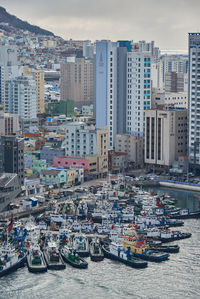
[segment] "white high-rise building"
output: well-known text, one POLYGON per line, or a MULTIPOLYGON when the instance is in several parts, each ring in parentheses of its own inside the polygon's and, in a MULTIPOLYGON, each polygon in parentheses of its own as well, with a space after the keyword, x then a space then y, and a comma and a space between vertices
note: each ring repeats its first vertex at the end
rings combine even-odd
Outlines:
POLYGON ((189 72, 188 89, 189 111, 189 155, 190 163, 196 165, 200 165, 200 33, 189 33, 189 72))
POLYGON ((119 41, 114 43, 110 41, 97 41, 96 44, 96 121, 97 127, 108 126, 108 145, 111 150, 114 146, 115 138, 116 134, 133 134, 136 136, 142 136, 144 127, 144 110, 151 108, 151 63, 159 61, 159 49, 154 47, 154 42, 148 43, 144 41, 137 43, 133 43, 130 41, 119 41))
POLYGON ((18 114, 21 119, 24 120, 31 120, 36 119, 37 116, 36 111, 36 86, 35 81, 31 76, 29 77, 25 77, 21 76, 14 79, 9 80, 5 82, 5 92, 4 107, 4 111, 10 113, 18 114))
POLYGON ((114 137, 117 132, 117 43, 109 41, 97 41, 96 44, 96 124, 97 128, 108 126, 108 145, 111 149, 114 145, 114 137))
POLYGON ((150 109, 151 105, 151 54, 147 52, 135 51, 133 52, 128 52, 127 55, 127 106, 126 127, 126 131, 128 134, 132 134, 136 136, 143 136, 144 126, 144 112, 146 109, 150 109))

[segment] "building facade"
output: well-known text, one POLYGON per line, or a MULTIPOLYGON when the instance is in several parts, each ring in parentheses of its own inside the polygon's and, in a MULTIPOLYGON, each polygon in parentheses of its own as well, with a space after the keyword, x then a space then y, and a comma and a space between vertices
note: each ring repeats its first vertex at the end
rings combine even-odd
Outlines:
POLYGON ((139 136, 135 136, 130 134, 117 134, 115 140, 115 151, 118 152, 122 152, 127 154, 127 161, 133 164, 131 165, 137 168, 138 167, 142 167, 143 163, 143 138, 139 136))
POLYGON ((17 196, 21 191, 21 184, 19 183, 19 179, 17 175, 18 174, 5 173, 1 173, 0 176, 0 212, 4 210, 17 196))
POLYGON ((176 109, 162 110, 147 110, 145 113, 145 147, 145 155, 144 159, 146 164, 153 164, 157 165, 170 166, 177 160, 179 156, 185 156, 187 153, 187 109, 180 109, 176 109))
POLYGON ((172 106, 178 108, 178 107, 188 109, 188 94, 185 92, 172 93, 159 90, 155 89, 153 89, 152 92, 152 108, 155 108, 159 106, 159 105, 172 106))
POLYGON ((11 134, 19 133, 20 129, 19 122, 19 116, 17 114, 13 114, 5 113, 1 110, 0 111, 0 135, 13 135, 11 134))
POLYGON ((40 159, 42 160, 46 160, 46 161, 49 165, 53 165, 54 156, 55 157, 61 157, 65 156, 65 149, 63 148, 59 148, 61 147, 56 148, 49 146, 44 146, 40 151, 40 159))
POLYGON ((188 83, 189 83, 188 87, 189 109, 189 155, 190 163, 194 165, 200 165, 200 33, 189 33, 189 78, 188 83))
POLYGON ((44 113, 45 109, 44 92, 44 71, 42 70, 35 70, 33 71, 33 75, 36 85, 36 100, 37 104, 36 111, 37 109, 37 114, 41 114, 44 113))
POLYGON ((184 73, 168 72, 166 73, 165 74, 165 91, 168 92, 184 92, 184 79, 185 81, 184 73))
POLYGON ((34 79, 31 77, 22 77, 24 76, 14 79, 6 81, 5 86, 5 92, 4 111, 8 113, 11 113, 18 114, 21 119, 25 121, 35 120, 37 116, 36 111, 37 111, 36 106, 36 85, 34 79))
POLYGON ((143 136, 144 130, 144 114, 146 110, 151 108, 151 57, 150 53, 137 50, 133 52, 129 52, 127 56, 127 102, 126 133, 135 135, 136 136, 143 136))
POLYGON ((0 172, 12 173, 16 173, 18 176, 19 181, 20 185, 24 185, 24 140, 25 139, 14 136, 0 136, 0 172))
POLYGON ((89 104, 93 103, 94 99, 94 68, 92 60, 84 58, 80 58, 70 57, 67 62, 61 65, 61 80, 60 78, 61 86, 61 100, 74 100, 75 106, 78 107, 89 104))
POLYGON ((68 156, 77 156, 96 155, 97 153, 97 137, 96 130, 94 125, 88 125, 84 123, 69 123, 66 127, 66 132, 65 151, 65 155, 68 156))

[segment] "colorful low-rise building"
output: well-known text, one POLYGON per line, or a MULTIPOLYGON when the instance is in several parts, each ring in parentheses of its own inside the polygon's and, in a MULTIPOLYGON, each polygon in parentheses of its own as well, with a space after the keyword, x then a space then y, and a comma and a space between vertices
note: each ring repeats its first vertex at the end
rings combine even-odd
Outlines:
POLYGON ((41 171, 40 176, 41 183, 47 185, 51 185, 55 186, 56 185, 60 187, 61 186, 65 184, 67 180, 67 176, 65 171, 64 170, 54 169, 46 169, 41 171))
POLYGON ((38 173, 38 175, 41 171, 46 169, 47 168, 47 164, 46 160, 33 160, 33 171, 34 173, 38 173))

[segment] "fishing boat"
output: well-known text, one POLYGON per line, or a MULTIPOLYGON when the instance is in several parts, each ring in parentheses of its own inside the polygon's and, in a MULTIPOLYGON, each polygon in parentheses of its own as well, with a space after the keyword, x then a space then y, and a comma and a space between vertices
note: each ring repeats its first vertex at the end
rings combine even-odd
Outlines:
POLYGON ((48 269, 57 270, 61 270, 66 268, 65 264, 55 242, 52 241, 51 240, 45 248, 44 251, 44 256, 47 266, 48 269))
POLYGON ((134 268, 144 268, 148 266, 147 262, 143 261, 142 260, 135 257, 131 254, 129 248, 128 250, 124 250, 123 246, 120 244, 119 244, 112 242, 112 243, 108 245, 104 244, 102 247, 105 257, 110 259, 119 261, 134 268))
POLYGON ((98 238, 96 238, 92 240, 89 247, 90 247, 90 256, 91 260, 96 262, 101 261, 104 259, 104 255, 100 242, 98 238))
POLYGON ((164 243, 170 242, 183 239, 190 238, 192 234, 190 233, 184 233, 177 231, 171 231, 167 229, 162 231, 161 232, 160 237, 157 239, 164 243))
POLYGON ((143 239, 141 240, 137 239, 137 240, 127 237, 129 238, 124 238, 123 243, 122 243, 124 248, 127 249, 131 248, 130 249, 130 252, 136 257, 142 259, 153 262, 161 262, 166 260, 169 258, 169 254, 167 253, 161 253, 161 252, 150 249, 149 247, 143 239))
POLYGON ((200 218, 200 210, 192 212, 189 211, 189 209, 181 209, 180 211, 173 213, 170 214, 170 218, 173 219, 183 219, 196 218, 200 218))
POLYGON ((167 219, 166 221, 166 225, 170 227, 177 227, 184 226, 184 222, 179 220, 173 220, 167 219))
POLYGON ((44 258, 43 253, 40 249, 38 245, 33 245, 29 250, 27 258, 27 264, 29 272, 37 273, 46 272, 47 270, 47 265, 44 258))
POLYGON ((80 257, 76 251, 71 248, 64 246, 60 251, 62 257, 65 262, 69 264, 73 267, 81 269, 84 269, 88 267, 88 263, 82 258, 80 257))
POLYGON ((0 250, 0 277, 1 277, 13 272, 19 268, 24 266, 27 256, 27 252, 19 251, 18 251, 10 245, 9 244, 5 244, 7 245, 1 247, 0 250))
POLYGON ((167 246, 163 245, 157 245, 149 244, 150 249, 157 251, 165 252, 170 253, 178 253, 180 248, 178 245, 171 245, 167 246))
POLYGON ((82 234, 83 233, 79 233, 75 235, 73 239, 73 249, 80 255, 78 256, 84 257, 88 257, 89 255, 89 245, 87 237, 82 234))

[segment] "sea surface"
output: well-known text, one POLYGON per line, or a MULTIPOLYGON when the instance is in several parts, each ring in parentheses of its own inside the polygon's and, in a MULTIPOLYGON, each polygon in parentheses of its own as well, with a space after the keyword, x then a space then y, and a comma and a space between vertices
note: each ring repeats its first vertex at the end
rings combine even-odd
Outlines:
MULTIPOLYGON (((61 271, 49 271, 43 274, 31 274, 26 267, 0 279, 0 299, 17 298, 33 299, 36 298, 44 299, 67 298, 73 299, 108 298, 119 298, 178 299, 188 298, 193 299, 200 298, 200 219, 188 219, 180 230, 186 232, 192 232, 192 237, 189 239, 181 240, 173 243, 181 245, 179 254, 171 254, 169 260, 158 264, 149 262, 147 269, 134 269, 120 263, 106 259, 99 263, 91 262, 89 258, 87 260, 89 265, 87 270, 75 269, 67 265, 65 270, 61 271)), ((170 189, 163 188, 153 190, 157 192, 167 193, 178 199, 177 206, 184 207, 188 207, 192 210, 199 210, 200 198, 200 194, 196 193, 181 191, 177 191, 170 189)))

